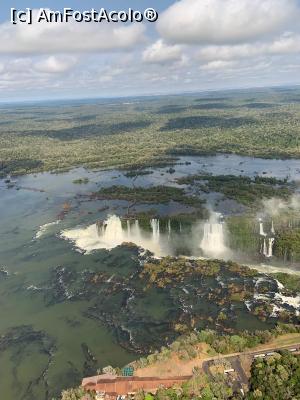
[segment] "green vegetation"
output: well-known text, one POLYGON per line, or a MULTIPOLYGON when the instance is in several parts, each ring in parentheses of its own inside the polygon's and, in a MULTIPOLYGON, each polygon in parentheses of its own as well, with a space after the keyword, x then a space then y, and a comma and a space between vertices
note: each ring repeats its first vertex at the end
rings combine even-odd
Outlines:
POLYGON ((300 277, 295 275, 292 275, 284 273, 275 273, 271 275, 276 278, 280 283, 284 285, 285 289, 289 290, 295 294, 300 292, 300 277))
POLYGON ((17 159, 12 158, 5 161, 4 160, 0 158, 0 178, 4 177, 8 174, 12 173, 15 171, 19 171, 20 175, 21 174, 33 171, 38 171, 43 169, 43 165, 44 163, 40 160, 23 158, 21 157, 17 159))
POLYGON ((65 390, 61 393, 61 400, 82 400, 83 398, 86 400, 93 400, 94 398, 95 397, 91 394, 86 393, 86 392, 83 388, 79 387, 80 388, 73 388, 65 390))
POLYGON ((215 278, 221 275, 221 270, 224 269, 228 272, 241 277, 248 277, 250 278, 260 276, 257 271, 230 261, 226 263, 218 260, 202 260, 200 259, 190 260, 183 258, 165 257, 158 260, 152 260, 152 262, 146 263, 144 264, 142 272, 139 276, 143 277, 147 276, 148 281, 162 287, 175 282, 182 282, 187 276, 194 275, 195 277, 198 275, 204 277, 213 277, 215 278))
MULTIPOLYGON (((265 359, 258 359, 252 364, 249 393, 244 397, 234 391, 229 377, 220 372, 207 376, 201 368, 194 367, 192 378, 185 383, 168 389, 160 388, 155 395, 141 391, 136 394, 136 400, 188 400, 192 398, 199 398, 209 400, 238 400, 243 399, 252 400, 256 399, 267 400, 293 400, 299 398, 294 396, 300 393, 299 379, 300 375, 300 358, 285 351, 265 359)), ((182 360, 188 361, 200 356, 196 346, 204 343, 208 345, 212 356, 221 353, 226 354, 240 352, 256 347, 262 344, 267 344, 285 334, 300 333, 300 326, 279 324, 272 331, 256 331, 252 333, 245 331, 237 335, 221 335, 213 330, 196 331, 179 337, 176 341, 156 352, 131 363, 135 369, 143 368, 157 362, 169 361, 174 353, 182 360)), ((61 400, 80 400, 84 393, 82 387, 63 391, 61 400)), ((120 374, 120 369, 109 366, 103 368, 102 372, 116 373, 120 374)))
MULTIPOLYGON (((191 380, 179 387, 159 390, 155 396, 151 396, 152 399, 161 400, 178 399, 182 400, 196 398, 211 400, 236 400, 244 398, 251 400, 257 399, 266 400, 291 400, 299 397, 292 397, 300 393, 299 379, 300 375, 300 358, 284 351, 279 354, 264 360, 258 359, 253 363, 250 382, 250 390, 246 397, 240 397, 240 393, 235 393, 228 379, 222 374, 218 373, 208 377, 202 370, 195 369, 191 380)), ((162 348, 161 352, 150 355, 146 358, 142 358, 132 364, 137 368, 142 368, 157 361, 167 361, 175 351, 180 359, 189 360, 194 358, 199 354, 195 349, 199 343, 206 343, 217 353, 226 354, 245 351, 261 344, 266 344, 286 333, 300 333, 300 326, 278 324, 276 328, 270 331, 257 331, 252 334, 245 331, 237 335, 220 335, 213 331, 206 331, 196 332, 180 337, 167 348, 162 348)), ((149 394, 143 395, 141 399, 150 399, 149 394)))
POLYGON ((124 200, 136 203, 150 203, 157 204, 162 203, 167 203, 171 201, 175 201, 192 207, 202 208, 205 201, 200 199, 199 197, 191 196, 186 195, 183 189, 166 186, 156 186, 148 188, 140 187, 136 187, 132 188, 124 186, 113 186, 101 189, 97 192, 93 194, 93 197, 100 199, 119 200, 124 200))
POLYGON ((300 357, 291 354, 287 351, 283 351, 265 359, 258 359, 254 361, 251 370, 250 389, 246 396, 241 396, 240 392, 235 392, 228 377, 221 373, 215 374, 209 377, 203 374, 200 369, 195 371, 192 379, 181 386, 168 389, 159 389, 155 395, 140 393, 140 399, 149 400, 185 400, 197 398, 208 400, 236 400, 240 399, 253 400, 294 400, 299 399, 300 389, 300 357))
POLYGON ((86 178, 80 178, 73 180, 73 183, 76 184, 87 184, 89 181, 89 179, 85 177, 86 178))
POLYGON ((293 355, 287 351, 282 351, 271 356, 265 359, 258 359, 253 362, 251 370, 250 386, 250 390, 247 396, 247 400, 255 400, 259 399, 264 400, 292 400, 299 399, 300 393, 300 357, 293 355))
POLYGON ((0 174, 4 177, 7 173, 20 174, 39 171, 62 170, 81 165, 91 168, 156 166, 173 161, 170 156, 181 154, 194 154, 233 153, 270 158, 279 157, 300 157, 300 113, 299 88, 286 91, 270 89, 256 91, 230 91, 220 96, 206 95, 201 98, 193 96, 167 96, 148 99, 140 99, 127 105, 115 99, 112 106, 109 101, 101 101, 64 104, 24 106, 6 106, 0 108, 0 174))
POLYGON ((124 175, 129 178, 133 178, 138 176, 142 176, 149 175, 153 174, 153 171, 149 170, 145 170, 141 169, 143 170, 131 170, 125 173, 124 175))
MULTIPOLYGON (((266 232, 271 232, 272 220, 276 229, 274 246, 273 247, 273 255, 279 260, 281 260, 285 263, 298 263, 300 260, 300 240, 299 213, 298 209, 290 210, 287 205, 286 209, 279 210, 278 214, 264 219, 264 227, 266 232)), ((247 255, 252 256, 259 253, 261 246, 261 239, 259 235, 259 226, 255 208, 251 208, 248 213, 241 215, 233 215, 226 218, 226 226, 228 234, 228 244, 229 248, 247 255)))
POLYGON ((229 247, 234 250, 238 250, 246 254, 252 255, 257 253, 259 248, 259 244, 258 225, 256 216, 251 216, 244 215, 240 216, 231 216, 226 219, 226 224, 228 231, 229 247))
MULTIPOLYGON (((148 393, 144 393, 142 390, 135 394, 135 400, 188 400, 192 398, 200 398, 205 400, 232 399, 233 390, 226 384, 226 380, 223 375, 219 374, 215 376, 213 381, 209 381, 207 377, 200 370, 195 372, 193 378, 181 386, 177 386, 169 389, 160 388, 155 395, 148 393)), ((69 389, 63 392, 60 400, 82 400, 84 395, 88 395, 87 399, 93 399, 96 397, 85 392, 80 387, 75 389, 69 389)))
MULTIPOLYGON (((274 278, 261 274, 254 270, 233 262, 214 260, 189 259, 182 257, 166 257, 154 260, 148 252, 139 257, 139 249, 132 244, 125 244, 114 250, 115 261, 109 265, 105 271, 93 267, 88 270, 78 271, 71 267, 57 267, 53 269, 47 282, 43 282, 43 300, 48 307, 61 303, 76 302, 85 300, 90 303, 84 317, 102 322, 114 332, 116 339, 123 347, 146 354, 173 341, 182 334, 190 334, 193 330, 210 332, 217 327, 219 332, 232 334, 234 339, 209 333, 207 341, 212 335, 213 351, 228 352, 235 346, 251 347, 251 343, 257 344, 260 334, 265 336, 279 321, 297 323, 298 319, 293 308, 285 304, 278 303, 275 293, 281 293, 274 278), (277 316, 272 315, 274 304, 279 305, 281 312, 277 316), (242 330, 248 331, 240 342, 235 335, 239 336, 242 330), (124 334, 124 327, 130 327, 130 337, 124 334), (130 306, 123 306, 129 302, 130 306)), ((86 361, 85 368, 87 376, 95 367, 95 359, 91 358, 87 346, 82 345, 86 361)), ((185 346, 182 358, 190 357, 195 353, 193 348, 185 346)))
POLYGON ((288 261, 300 260, 300 228, 296 229, 286 229, 278 233, 276 237, 275 247, 274 249, 275 255, 284 259, 288 261))
POLYGON ((279 180, 275 178, 263 177, 257 176, 252 178, 245 176, 223 175, 215 176, 207 174, 201 174, 199 175, 193 175, 177 179, 177 183, 186 185, 195 183, 196 182, 201 182, 200 187, 202 191, 207 192, 211 191, 223 193, 226 198, 232 199, 246 206, 255 206, 258 200, 266 198, 281 197, 279 198, 287 199, 291 194, 291 184, 288 184, 287 180, 279 180))
POLYGON ((279 323, 275 328, 267 331, 261 331, 257 330, 253 332, 242 331, 237 334, 230 335, 226 334, 221 334, 213 330, 204 330, 197 332, 197 331, 187 334, 181 336, 168 346, 166 347, 162 347, 160 352, 156 352, 140 359, 132 363, 135 369, 142 368, 157 362, 170 360, 172 354, 176 353, 181 360, 191 360, 197 357, 199 353, 194 349, 198 345, 204 343, 208 344, 211 351, 211 356, 219 354, 228 354, 246 351, 263 344, 267 344, 281 335, 293 333, 300 333, 300 326, 289 324, 283 324, 279 323))
MULTIPOLYGON (((139 220, 139 227, 146 231, 152 232, 151 219, 155 218, 159 218, 160 224, 160 233, 168 233, 169 226, 177 232, 186 233, 190 234, 192 226, 196 220, 206 218, 208 217, 208 212, 202 208, 197 205, 197 209, 195 211, 187 213, 182 213, 170 216, 160 216, 157 209, 153 208, 145 212, 131 212, 122 219, 122 224, 124 229, 127 229, 127 221, 134 220, 132 221, 139 220)), ((184 249, 184 243, 182 243, 182 249, 184 249)))
POLYGON ((160 388, 155 395, 141 392, 138 395, 138 400, 186 400, 195 399, 214 400, 239 399, 234 396, 233 389, 228 385, 226 377, 222 374, 215 375, 213 379, 210 379, 200 370, 195 371, 192 379, 180 386, 168 389, 160 388))
POLYGON ((155 283, 159 287, 164 287, 169 284, 173 284, 176 282, 181 282, 189 275, 194 274, 198 274, 202 276, 209 276, 216 277, 220 271, 220 265, 218 261, 210 260, 196 260, 192 263, 187 260, 179 258, 166 257, 155 263, 149 263, 145 264, 142 272, 139 276, 148 278, 149 283, 155 283))
MULTIPOLYGON (((255 120, 251 118, 244 118, 240 117, 236 118, 235 117, 229 118, 220 117, 216 116, 190 116, 188 117, 182 117, 169 120, 167 124, 160 129, 163 130, 173 130, 182 129, 213 128, 237 128, 241 127, 255 124, 255 120)), ((202 108, 199 106, 197 106, 197 109, 202 108)))

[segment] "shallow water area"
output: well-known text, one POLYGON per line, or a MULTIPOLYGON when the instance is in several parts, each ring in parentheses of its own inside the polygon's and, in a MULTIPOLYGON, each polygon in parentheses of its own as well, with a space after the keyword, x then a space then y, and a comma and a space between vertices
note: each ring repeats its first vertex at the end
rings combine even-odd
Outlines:
MULTIPOLYGON (((100 280, 132 275, 140 265, 134 252, 119 246, 124 242, 132 242, 160 256, 183 254, 181 246, 187 249, 187 255, 202 256, 213 257, 215 247, 208 249, 213 240, 225 246, 215 255, 222 258, 227 249, 222 238, 222 222, 217 221, 212 229, 211 222, 205 220, 196 222, 192 229, 194 241, 188 240, 189 230, 181 233, 179 223, 173 221, 178 213, 188 213, 193 211, 192 207, 174 202, 166 204, 135 204, 135 212, 149 212, 154 207, 158 216, 150 219, 147 229, 131 220, 129 227, 121 218, 127 214, 128 202, 116 200, 90 200, 89 194, 103 187, 118 185, 135 186, 150 187, 160 185, 178 186, 174 179, 204 171, 214 174, 228 174, 253 176, 260 175, 300 180, 300 160, 267 160, 231 155, 219 155, 207 157, 180 157, 173 173, 168 173, 169 167, 149 169, 152 173, 134 178, 126 177, 126 171, 115 170, 91 171, 81 168, 58 174, 44 173, 13 178, 13 186, 9 189, 2 179, 0 182, 0 268, 7 272, 0 275, 0 334, 6 334, 17 326, 17 335, 10 335, 0 349, 0 379, 1 395, 7 400, 20 398, 33 400, 48 392, 49 399, 62 389, 79 383, 82 376, 109 364, 122 366, 137 357, 136 353, 121 346, 110 326, 99 320, 90 318, 86 311, 93 305, 89 296, 74 299, 66 297, 64 283, 66 278, 61 269, 53 273, 53 268, 62 267, 70 274, 68 279, 76 285, 84 284, 89 271, 97 271, 100 280), (102 231, 98 221, 104 221, 112 217, 108 230, 102 231), (86 184, 76 184, 72 181, 85 177, 89 179, 86 184), (78 283, 72 275, 72 270, 83 278, 78 283), (89 356, 88 348, 95 359, 95 363, 89 356), (206 239, 202 236, 207 223, 206 239), (40 333, 32 335, 30 330, 40 333), (12 341, 13 336, 18 338, 12 341)), ((159 291, 154 291, 141 300, 132 300, 137 313, 143 313, 159 320, 173 311, 169 300, 159 291), (162 300, 159 307, 157 297, 162 300)), ((230 215, 233 211, 223 203, 221 211, 230 215)), ((272 266, 259 265, 260 271, 272 271, 272 266)), ((275 268, 286 271, 282 265, 275 268)), ((70 288, 78 292, 78 287, 70 288)), ((167 328, 161 325, 162 332, 167 328)))

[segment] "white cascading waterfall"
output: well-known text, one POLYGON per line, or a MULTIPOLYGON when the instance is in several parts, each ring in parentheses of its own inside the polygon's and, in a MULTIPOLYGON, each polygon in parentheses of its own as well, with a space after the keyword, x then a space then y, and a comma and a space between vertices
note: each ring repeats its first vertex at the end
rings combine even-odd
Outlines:
POLYGON ((268 249, 267 257, 269 258, 273 257, 273 247, 275 240, 275 238, 269 238, 268 249))
POLYGON ((272 219, 271 228, 271 232, 274 236, 275 234, 274 223, 272 219))
POLYGON ((263 240, 262 251, 262 253, 266 258, 268 254, 267 242, 265 237, 263 240))
POLYGON ((137 220, 135 220, 134 227, 135 231, 135 235, 140 236, 141 236, 140 226, 139 225, 139 221, 137 220))
POLYGON ((97 221, 95 225, 96 227, 96 229, 98 236, 103 235, 105 232, 106 226, 104 221, 97 221))
POLYGON ((115 216, 110 216, 107 220, 103 222, 102 228, 100 231, 100 235, 98 236, 102 236, 105 240, 107 242, 114 244, 120 243, 120 241, 124 241, 125 238, 126 240, 126 235, 124 235, 124 232, 122 227, 122 223, 120 218, 114 215, 115 216))
POLYGON ((209 257, 216 257, 224 255, 228 250, 225 244, 224 226, 224 222, 222 220, 222 215, 218 213, 212 213, 209 220, 204 225, 203 239, 200 244, 200 247, 205 255, 209 257))
POLYGON ((131 233, 131 227, 130 222, 131 221, 127 220, 127 233, 129 237, 131 233))
POLYGON ((262 236, 267 236, 265 232, 264 231, 263 221, 260 219, 259 218, 260 233, 258 233, 262 236))
POLYGON ((152 228, 152 235, 154 242, 158 242, 160 238, 160 223, 159 219, 151 219, 150 224, 152 228))
POLYGON ((261 253, 264 257, 269 258, 273 257, 273 248, 275 240, 274 236, 275 234, 275 230, 273 221, 272 219, 271 225, 270 232, 269 234, 265 233, 262 219, 260 217, 259 222, 259 233, 261 237, 261 253))
POLYGON ((120 245, 125 242, 131 242, 143 248, 151 251, 157 256, 164 256, 172 254, 172 252, 167 235, 160 234, 160 223, 159 219, 152 219, 150 223, 152 230, 151 235, 149 232, 141 230, 138 220, 127 220, 125 226, 122 223, 121 218, 115 215, 110 215, 106 220, 98 222, 87 227, 79 227, 74 229, 66 230, 61 233, 61 237, 74 242, 78 249, 88 252, 99 249, 112 249, 120 245))
POLYGON ((168 237, 170 240, 171 232, 171 222, 169 218, 168 223, 168 237))

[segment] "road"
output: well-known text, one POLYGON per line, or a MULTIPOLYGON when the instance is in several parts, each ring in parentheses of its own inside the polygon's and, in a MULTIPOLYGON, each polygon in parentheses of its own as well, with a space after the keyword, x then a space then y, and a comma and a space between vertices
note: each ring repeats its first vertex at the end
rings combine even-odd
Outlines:
POLYGON ((241 361, 241 356, 245 356, 250 357, 251 362, 252 361, 259 356, 263 358, 271 356, 271 353, 280 352, 278 351, 286 350, 291 351, 295 354, 300 354, 300 343, 296 344, 268 349, 263 349, 259 351, 249 351, 240 353, 225 355, 214 357, 204 361, 202 367, 205 373, 209 376, 214 377, 210 369, 215 363, 216 361, 221 362, 226 362, 226 364, 230 364, 230 369, 235 370, 227 374, 231 377, 233 388, 236 390, 240 390, 247 386, 248 386, 248 378, 242 366, 241 361))
MULTIPOLYGON (((175 384, 181 384, 191 379, 192 375, 162 378, 160 377, 130 377, 116 376, 101 375, 97 376, 84 378, 81 385, 88 390, 97 390, 99 391, 113 394, 115 399, 117 395, 125 395, 129 392, 134 392, 140 389, 151 391, 154 391, 162 385, 166 387, 171 387, 175 384)), ((255 357, 260 355, 267 358, 269 352, 270 353, 277 352, 284 349, 291 350, 296 349, 295 353, 300 354, 300 344, 278 347, 270 349, 263 349, 259 351, 250 351, 239 353, 224 355, 210 358, 203 361, 202 368, 205 373, 213 379, 213 374, 210 367, 214 366, 216 361, 220 363, 225 362, 232 371, 227 374, 230 379, 230 384, 235 391, 242 391, 246 389, 248 385, 248 378, 246 373, 243 368, 241 361, 241 357, 245 356, 249 358, 251 363, 255 357)))

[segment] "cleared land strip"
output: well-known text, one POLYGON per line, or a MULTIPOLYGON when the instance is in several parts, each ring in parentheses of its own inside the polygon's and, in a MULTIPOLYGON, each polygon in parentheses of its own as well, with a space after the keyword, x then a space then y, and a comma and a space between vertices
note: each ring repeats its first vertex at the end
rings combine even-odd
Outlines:
MULTIPOLYGON (((193 375, 188 375, 164 377, 145 377, 141 376, 125 377, 110 375, 106 374, 87 378, 84 378, 81 385, 87 390, 106 393, 112 396, 125 395, 131 392, 135 392, 141 389, 151 392, 155 392, 160 386, 170 387, 176 384, 181 384, 190 379, 193 375)), ((224 369, 224 373, 228 374, 232 374, 232 379, 233 385, 238 389, 244 390, 248 384, 249 375, 241 362, 241 358, 246 356, 252 360, 258 357, 267 357, 278 351, 285 350, 291 351, 295 354, 299 354, 300 350, 300 342, 297 343, 273 348, 267 347, 261 348, 260 350, 250 351, 219 356, 208 358, 203 361, 201 366, 203 371, 210 376, 212 376, 211 367, 215 365, 215 361, 219 364, 229 364, 232 368, 224 369)))

